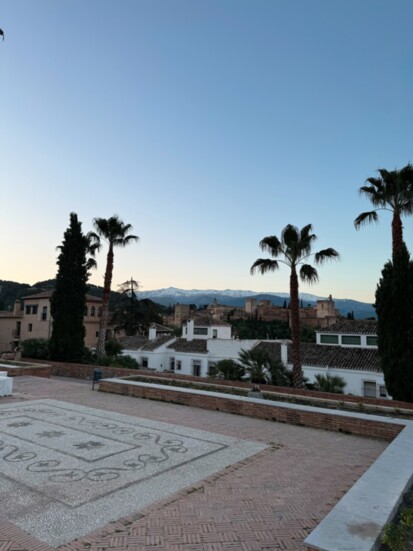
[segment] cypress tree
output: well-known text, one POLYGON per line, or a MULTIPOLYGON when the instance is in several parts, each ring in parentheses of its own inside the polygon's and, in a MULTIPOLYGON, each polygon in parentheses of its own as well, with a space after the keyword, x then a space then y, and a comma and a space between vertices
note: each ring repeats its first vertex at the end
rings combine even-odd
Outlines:
POLYGON ((402 248, 394 254, 393 261, 389 261, 383 268, 381 278, 376 291, 376 309, 378 317, 378 344, 381 366, 384 376, 386 387, 393 399, 413 402, 413 266, 407 247, 403 244, 402 248))
POLYGON ((88 271, 94 261, 87 260, 87 255, 90 250, 89 245, 90 239, 82 233, 81 224, 78 220, 77 214, 71 212, 69 228, 65 231, 57 262, 58 268, 56 279, 56 287, 51 299, 51 313, 53 320, 52 333, 49 348, 49 354, 51 359, 63 361, 81 361, 84 350, 85 327, 83 322, 86 303, 87 281, 89 276, 88 271))

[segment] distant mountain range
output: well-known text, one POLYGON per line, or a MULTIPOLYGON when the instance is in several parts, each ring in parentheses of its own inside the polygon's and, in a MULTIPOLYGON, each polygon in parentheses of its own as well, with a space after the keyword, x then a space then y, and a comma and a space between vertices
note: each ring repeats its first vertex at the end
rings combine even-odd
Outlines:
MULTIPOLYGON (((206 305, 212 303, 215 299, 221 304, 237 307, 244 307, 246 298, 255 298, 258 300, 270 300, 275 306, 282 306, 285 301, 289 302, 289 293, 280 292, 278 293, 259 293, 248 290, 214 290, 210 289, 204 290, 185 290, 173 287, 149 291, 141 291, 137 293, 139 299, 148 298, 162 305, 166 306, 173 305, 177 303, 186 304, 194 304, 198 306, 206 305)), ((377 316, 374 308, 371 304, 349 299, 334 299, 336 307, 339 311, 341 315, 346 316, 349 312, 354 314, 355 319, 363 319, 377 316)), ((299 293, 304 306, 314 305, 317 300, 325 299, 328 297, 322 297, 306 293, 299 293)))
MULTIPOLYGON (((214 290, 210 289, 202 290, 185 290, 173 287, 149 291, 137 291, 138 299, 148 299, 163 306, 169 306, 178 303, 202 306, 211 304, 215 299, 221 304, 236 307, 244 307, 246 298, 255 298, 259 300, 270 300, 275 306, 283 306, 285 301, 289 303, 289 293, 281 292, 273 292, 259 293, 248 290, 214 290)), ((0 309, 12 309, 15 299, 28 294, 33 294, 54 288, 55 280, 48 280, 39 282, 32 286, 10 281, 0 280, 0 309)), ((348 299, 334 299, 336 307, 342 316, 346 316, 350 311, 356 319, 375 318, 376 314, 374 307, 370 304, 348 299)), ((317 300, 327 298, 305 293, 300 293, 300 298, 304 306, 314 305, 317 300)), ((111 308, 116 309, 122 298, 121 293, 111 292, 111 308)), ((89 285, 89 294, 102 297, 102 288, 94 285, 89 285)))

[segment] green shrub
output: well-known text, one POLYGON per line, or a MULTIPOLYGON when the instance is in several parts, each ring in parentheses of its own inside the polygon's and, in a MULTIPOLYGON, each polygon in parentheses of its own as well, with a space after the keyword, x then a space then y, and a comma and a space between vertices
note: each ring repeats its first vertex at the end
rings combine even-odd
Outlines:
POLYGON ((398 523, 390 523, 385 526, 381 539, 384 544, 388 546, 391 551, 406 551, 408 539, 412 532, 413 526, 413 507, 405 507, 400 512, 398 523))
POLYGON ((138 361, 132 357, 128 355, 122 355, 114 357, 110 360, 112 360, 110 364, 113 367, 120 367, 130 369, 140 369, 140 365, 138 361))
POLYGON ((41 338, 33 338, 25 340, 21 343, 21 347, 22 357, 37 359, 47 359, 49 355, 49 340, 41 338))
POLYGON ((342 377, 338 376, 333 376, 328 374, 324 375, 320 374, 315 375, 316 382, 314 388, 319 391, 333 393, 343 394, 344 389, 346 385, 346 383, 342 377))
POLYGON ((122 349, 122 345, 115 339, 108 339, 105 344, 105 349, 106 355, 112 357, 119 356, 121 353, 122 349))

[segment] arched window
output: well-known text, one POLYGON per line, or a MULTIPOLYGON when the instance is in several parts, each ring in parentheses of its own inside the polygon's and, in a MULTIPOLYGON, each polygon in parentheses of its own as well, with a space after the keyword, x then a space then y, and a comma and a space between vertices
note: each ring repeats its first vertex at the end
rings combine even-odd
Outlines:
POLYGON ((90 316, 94 317, 95 315, 95 307, 93 306, 91 306, 90 311, 90 316))

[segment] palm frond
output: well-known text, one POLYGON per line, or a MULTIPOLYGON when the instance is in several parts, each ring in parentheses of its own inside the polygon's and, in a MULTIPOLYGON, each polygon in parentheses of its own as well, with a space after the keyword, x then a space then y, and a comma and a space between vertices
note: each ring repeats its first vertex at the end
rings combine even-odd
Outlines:
POLYGON ((316 239, 316 236, 313 234, 311 234, 313 228, 311 224, 308 224, 301 229, 300 234, 300 239, 303 240, 310 239, 308 238, 316 239))
POLYGON ((354 224, 356 229, 358 229, 363 225, 365 225, 369 223, 377 223, 378 221, 378 215, 376 211, 369 211, 371 212, 366 212, 362 213, 355 219, 354 224))
POLYGON ((96 269, 97 267, 97 261, 92 258, 88 258, 86 265, 87 271, 89 271, 91 269, 96 269))
POLYGON ((282 231, 282 242, 289 248, 290 248, 294 247, 299 240, 299 237, 300 233, 298 227, 294 226, 295 225, 288 224, 282 231))
POLYGON ((267 252, 273 256, 275 257, 279 255, 281 251, 281 244, 279 240, 276 236, 270 236, 263 238, 260 242, 260 246, 263 252, 267 252))
POLYGON ((300 271, 300 276, 301 280, 305 282, 310 284, 315 283, 319 280, 319 278, 317 270, 312 266, 308 264, 305 264, 301 266, 300 271))
POLYGON ((99 252, 101 245, 100 237, 94 232, 89 232, 86 236, 86 237, 88 244, 88 253, 92 255, 93 256, 95 256, 96 252, 99 252))
POLYGON ((120 237, 113 240, 113 244, 116 246, 121 247, 125 247, 133 241, 138 241, 139 237, 135 235, 131 235, 124 237, 120 237))
POLYGON ((316 263, 321 265, 322 264, 327 260, 338 260, 340 259, 340 255, 335 249, 331 248, 327 248, 320 251, 315 254, 315 261, 316 263))
POLYGON ((250 272, 252 276, 257 270, 260 274, 264 274, 270 271, 274 271, 278 269, 279 267, 277 260, 265 259, 257 259, 253 265, 251 267, 250 272))

